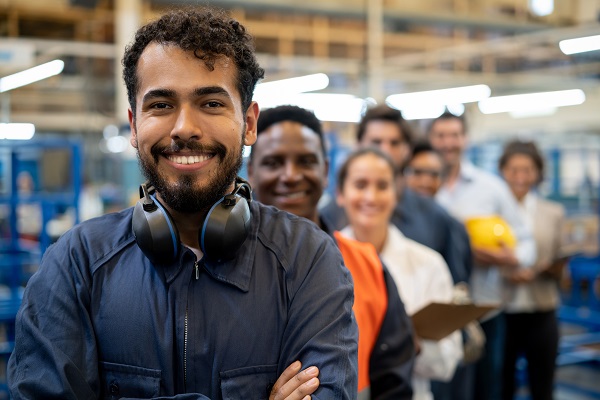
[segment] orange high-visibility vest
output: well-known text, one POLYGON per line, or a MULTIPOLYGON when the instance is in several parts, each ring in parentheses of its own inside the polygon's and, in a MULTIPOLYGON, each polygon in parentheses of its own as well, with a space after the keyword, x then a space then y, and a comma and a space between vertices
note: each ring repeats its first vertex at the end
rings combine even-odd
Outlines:
POLYGON ((388 306, 388 297, 381 262, 375 248, 369 243, 364 243, 345 237, 340 232, 333 232, 346 266, 351 273, 354 283, 354 304, 353 309, 359 330, 358 353, 358 392, 370 388, 369 370, 370 358, 379 334, 388 306))

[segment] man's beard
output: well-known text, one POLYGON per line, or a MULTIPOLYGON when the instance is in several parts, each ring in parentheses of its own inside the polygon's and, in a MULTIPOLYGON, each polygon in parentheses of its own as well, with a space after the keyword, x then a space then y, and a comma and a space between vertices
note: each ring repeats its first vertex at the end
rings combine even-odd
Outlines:
POLYGON ((155 145, 151 149, 152 159, 142 157, 138 149, 137 154, 141 170, 144 176, 160 195, 162 200, 172 209, 178 212, 187 213, 208 212, 215 203, 228 193, 228 189, 234 181, 242 165, 243 141, 242 136, 242 143, 237 153, 227 151, 226 147, 219 143, 204 145, 194 141, 174 140, 172 145, 167 147, 155 145), (197 153, 211 153, 221 161, 209 178, 208 182, 202 187, 196 187, 196 176, 189 174, 181 174, 177 183, 170 183, 158 170, 158 163, 160 158, 165 151, 176 152, 187 148, 197 153))

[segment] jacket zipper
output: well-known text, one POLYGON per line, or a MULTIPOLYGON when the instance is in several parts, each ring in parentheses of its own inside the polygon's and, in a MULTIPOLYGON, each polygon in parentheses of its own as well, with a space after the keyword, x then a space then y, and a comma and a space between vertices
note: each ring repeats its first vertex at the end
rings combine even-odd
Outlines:
MULTIPOLYGON (((184 321, 184 387, 187 391, 187 358, 188 336, 188 307, 186 306, 184 321)), ((194 264, 195 279, 198 280, 199 278, 199 268, 198 261, 195 261, 194 264)))
POLYGON ((184 322, 184 388, 187 392, 187 355, 188 333, 188 309, 186 305, 186 308, 184 322))

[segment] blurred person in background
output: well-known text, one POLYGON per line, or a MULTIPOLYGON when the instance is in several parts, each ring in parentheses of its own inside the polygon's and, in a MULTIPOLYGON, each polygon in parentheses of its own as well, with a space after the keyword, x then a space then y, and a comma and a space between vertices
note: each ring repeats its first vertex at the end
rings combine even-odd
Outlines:
MULTIPOLYGON (((474 321, 467 325, 463 331, 463 346, 464 358, 457 367, 455 375, 450 382, 432 381, 431 386, 436 400, 446 400, 472 398, 472 388, 474 384, 474 375, 473 362, 480 358, 485 340, 485 336, 478 323, 474 321)), ((428 141, 420 141, 414 144, 409 158, 404 169, 404 174, 407 187, 424 196, 434 198, 444 181, 446 170, 444 159, 441 153, 434 149, 428 141)), ((450 238, 455 254, 461 254, 460 258, 467 274, 464 282, 455 282, 454 295, 456 301, 460 302, 469 301, 468 277, 473 267, 473 258, 467 232, 463 224, 454 218, 451 218, 454 233, 450 238)))
MULTIPOLYGON (((339 170, 337 186, 337 203, 345 209, 350 223, 341 232, 354 239, 372 244, 378 252, 394 279, 409 315, 413 314, 431 302, 451 303, 453 295, 453 283, 447 265, 439 253, 406 237, 390 220, 397 201, 395 179, 398 171, 392 160, 379 149, 365 147, 351 153, 339 170)), ((455 369, 462 356, 462 345, 460 332, 456 331, 437 342, 416 337, 420 350, 416 360, 413 380, 414 400, 432 400, 433 396, 430 387, 430 379, 448 381, 453 377, 455 369)))
MULTIPOLYGON (((433 200, 416 193, 411 189, 407 187, 403 175, 399 172, 396 176, 396 186, 397 202, 392 214, 391 221, 405 236, 422 244, 440 253, 446 262, 455 283, 469 281, 468 272, 461 259, 461 255, 457 253, 452 245, 453 227, 450 215, 433 200)), ((397 171, 401 172, 411 152, 411 148, 414 140, 410 127, 399 111, 386 105, 381 105, 369 108, 357 126, 357 147, 377 147, 391 158, 397 171)), ((348 219, 343 209, 338 206, 334 200, 320 209, 323 220, 331 226, 340 229, 348 225, 348 219)))
POLYGON ((415 352, 412 336, 412 325, 400 300, 396 286, 388 271, 382 264, 373 246, 350 239, 329 228, 320 218, 317 205, 327 185, 328 168, 321 124, 312 112, 296 106, 281 106, 261 112, 257 127, 257 140, 249 157, 248 174, 256 200, 312 221, 332 237, 340 249, 346 266, 351 272, 354 282, 354 311, 359 329, 359 348, 358 381, 359 399, 383 400, 412 399, 411 379, 415 352))
MULTIPOLYGON (((535 244, 531 232, 527 227, 512 195, 502 179, 475 166, 469 161, 463 158, 468 142, 464 118, 445 112, 443 115, 433 120, 427 132, 428 138, 432 146, 442 154, 448 169, 446 178, 435 199, 456 218, 463 223, 470 218, 496 216, 506 221, 516 237, 517 241, 516 247, 512 248, 503 242, 493 249, 476 246, 472 247, 475 262, 470 281, 471 296, 476 304, 502 304, 502 271, 513 271, 520 267, 531 266, 535 260, 535 244)), ((500 400, 502 393, 502 382, 499 378, 503 371, 505 323, 501 309, 488 313, 480 323, 486 337, 484 356, 476 363, 474 394, 474 399, 500 400)))
POLYGON ((440 188, 444 179, 446 169, 442 155, 432 147, 430 143, 426 141, 419 141, 414 145, 404 168, 404 175, 407 186, 414 191, 424 196, 432 198, 440 188))
POLYGON ((561 204, 543 199, 536 190, 538 185, 543 181, 544 161, 536 145, 532 142, 513 141, 507 144, 499 161, 499 169, 518 203, 520 213, 533 233, 537 250, 537 259, 531 268, 518 269, 507 274, 505 282, 505 295, 506 341, 503 380, 503 399, 512 400, 516 391, 515 382, 515 365, 519 356, 523 356, 527 361, 528 380, 531 398, 535 400, 549 400, 553 398, 554 372, 559 340, 559 332, 556 310, 559 304, 558 280, 567 260, 561 253, 561 235, 565 212, 561 204))

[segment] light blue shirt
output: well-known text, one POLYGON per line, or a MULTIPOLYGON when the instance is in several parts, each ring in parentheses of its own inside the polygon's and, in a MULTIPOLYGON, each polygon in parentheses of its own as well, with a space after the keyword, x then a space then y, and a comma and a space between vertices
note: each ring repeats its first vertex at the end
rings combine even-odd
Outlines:
MULTIPOLYGON (((532 266, 536 258, 535 242, 531 231, 522 217, 516 201, 505 182, 497 176, 474 166, 470 161, 462 161, 460 166, 459 177, 450 189, 446 184, 439 191, 436 196, 436 200, 453 216, 463 222, 470 217, 497 215, 503 218, 511 227, 517 239, 515 254, 521 266, 526 267, 532 266)), ((502 299, 502 277, 499 267, 475 267, 471 276, 471 291, 473 299, 476 303, 500 303, 502 299)))

